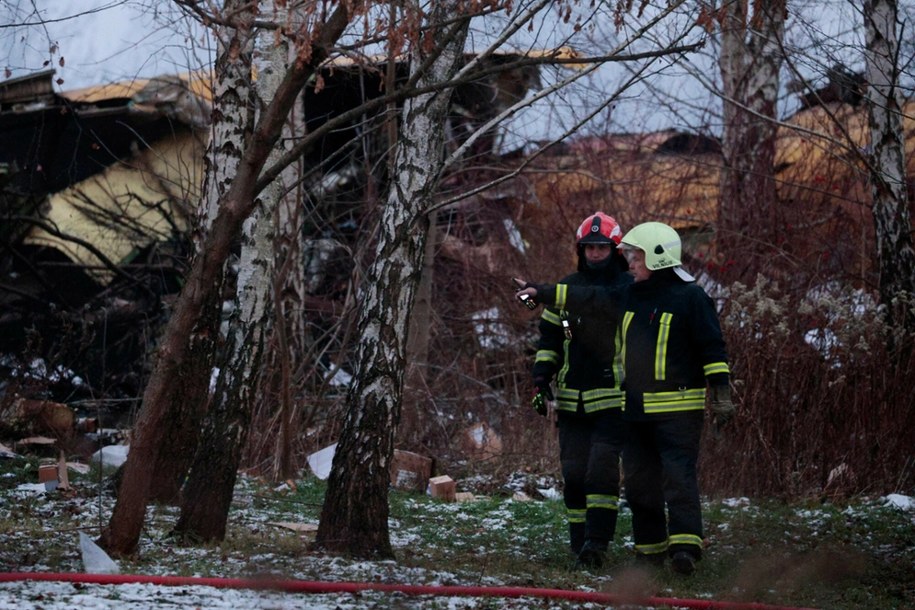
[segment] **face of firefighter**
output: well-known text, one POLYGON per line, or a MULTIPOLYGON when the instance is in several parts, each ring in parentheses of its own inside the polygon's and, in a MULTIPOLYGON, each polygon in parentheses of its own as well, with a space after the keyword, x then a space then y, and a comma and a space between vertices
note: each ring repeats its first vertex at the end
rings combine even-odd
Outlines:
POLYGON ((645 281, 650 277, 651 271, 645 266, 645 253, 640 249, 625 249, 623 253, 629 265, 629 271, 634 277, 635 282, 645 281))
POLYGON ((609 257, 612 253, 612 246, 609 244, 598 243, 596 244, 585 244, 584 251, 587 262, 592 265, 603 261, 609 257))

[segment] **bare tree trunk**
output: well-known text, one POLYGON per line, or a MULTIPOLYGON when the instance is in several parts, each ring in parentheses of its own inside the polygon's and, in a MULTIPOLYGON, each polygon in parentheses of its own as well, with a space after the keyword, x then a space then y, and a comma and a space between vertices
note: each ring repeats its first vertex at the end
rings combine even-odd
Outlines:
POLYGON ((263 351, 264 321, 269 317, 271 264, 269 245, 272 241, 270 215, 259 205, 245 223, 242 230, 242 245, 237 283, 237 308, 230 321, 223 361, 211 407, 190 474, 182 494, 181 514, 175 528, 175 533, 190 539, 208 541, 223 539, 236 479, 241 450, 249 429, 250 406, 256 399, 263 351))
MULTIPOLYGON (((288 479, 295 476, 296 466, 294 459, 297 405, 294 399, 298 394, 298 379, 294 376, 307 352, 304 308, 305 282, 303 230, 304 208, 301 163, 290 165, 272 184, 268 196, 275 201, 273 222, 277 232, 271 243, 273 262, 272 282, 274 313, 267 344, 271 346, 266 355, 265 369, 261 379, 262 390, 258 393, 259 409, 266 412, 270 405, 278 405, 279 431, 273 466, 273 479, 288 479)), ((285 152, 305 130, 301 96, 291 110, 279 149, 285 152)), ((286 71, 295 59, 293 51, 287 43, 274 44, 268 62, 274 72, 286 71)), ((275 87, 269 86, 262 91, 262 103, 266 104, 272 96, 275 87)), ((293 30, 300 26, 292 10, 287 18, 287 23, 293 30)))
POLYGON ((437 245, 436 212, 429 212, 429 221, 430 227, 426 242, 422 268, 410 320, 407 348, 407 365, 404 389, 403 412, 404 416, 399 438, 409 441, 413 437, 422 436, 423 430, 415 426, 423 423, 422 412, 426 404, 427 388, 426 377, 429 359, 430 330, 434 313, 432 298, 432 289, 434 278, 435 254, 437 245))
POLYGON ((866 37, 866 73, 871 143, 870 177, 879 271, 881 301, 885 305, 889 323, 893 327, 915 332, 915 254, 912 241, 912 225, 907 196, 904 130, 901 107, 901 93, 898 87, 899 69, 899 42, 897 36, 898 18, 896 0, 865 0, 863 13, 866 37))
POLYGON ((215 299, 203 308, 203 312, 188 339, 190 356, 176 373, 175 382, 169 387, 167 401, 173 405, 168 409, 172 414, 165 424, 169 430, 159 448, 156 467, 151 474, 150 489, 150 501, 166 504, 177 504, 180 500, 180 493, 196 451, 200 427, 209 403, 210 372, 214 361, 215 335, 218 331, 220 319, 219 301, 215 299))
MULTIPOLYGON (((177 503, 186 476, 194 460, 200 430, 209 402, 211 372, 216 359, 222 307, 222 292, 219 288, 204 306, 203 311, 188 340, 191 357, 186 359, 180 377, 182 381, 169 387, 169 431, 160 446, 158 462, 150 484, 150 500, 165 503, 177 503)), ((200 255, 204 239, 217 215, 219 202, 228 190, 242 155, 246 133, 251 124, 247 116, 250 67, 250 28, 222 27, 216 37, 221 50, 216 69, 218 79, 214 86, 214 107, 220 109, 218 120, 214 122, 208 152, 205 157, 206 173, 204 190, 193 235, 196 255, 200 255)), ((238 5, 237 1, 226 6, 229 10, 238 5)))
MULTIPOLYGON (((250 423, 255 404, 266 402, 274 404, 288 383, 287 342, 282 340, 278 342, 283 351, 272 363, 265 358, 265 347, 272 332, 284 339, 286 335, 285 321, 281 316, 273 317, 274 305, 281 300, 290 275, 289 268, 299 269, 291 260, 284 269, 282 262, 290 240, 295 241, 296 228, 290 219, 296 218, 294 202, 288 202, 286 185, 295 169, 291 166, 261 193, 261 203, 244 225, 238 280, 238 315, 231 320, 228 360, 217 387, 212 416, 209 421, 189 480, 181 516, 175 532, 188 537, 209 541, 223 540, 242 451, 250 430, 250 423), (287 372, 269 370, 271 363, 287 372), (270 384, 278 378, 280 384, 270 384)), ((288 41, 273 32, 261 36, 257 45, 255 65, 260 65, 255 104, 264 108, 273 97, 291 62, 288 41)), ((285 15, 273 10, 261 12, 281 23, 287 22, 285 15)), ((285 152, 282 141, 269 160, 274 162, 285 152)), ((281 400, 281 416, 287 416, 281 400)))
POLYGON ((722 34, 720 68, 723 84, 723 136, 722 151, 725 165, 722 170, 716 241, 726 279, 753 279, 764 258, 778 242, 784 223, 778 205, 774 168, 776 144, 776 109, 786 8, 784 0, 753 4, 754 14, 748 15, 748 0, 725 2, 720 11, 722 34))
POLYGON ((229 189, 220 201, 219 210, 199 256, 195 259, 166 329, 151 377, 147 385, 124 473, 124 478, 112 516, 99 541, 111 555, 120 556, 135 552, 144 521, 152 474, 174 405, 167 400, 170 388, 176 383, 176 374, 185 364, 189 355, 189 338, 205 306, 218 291, 231 244, 254 207, 257 181, 280 133, 290 110, 302 88, 328 54, 330 48, 342 34, 350 18, 350 3, 341 3, 326 20, 317 34, 300 53, 301 61, 295 63, 285 76, 269 107, 264 112, 247 144, 229 189))
MULTIPOLYGON (((218 213, 218 203, 231 184, 231 179, 238 167, 252 120, 250 110, 252 34, 250 28, 236 28, 222 27, 217 37, 220 42, 221 52, 216 64, 215 107, 220 108, 219 119, 215 125, 209 156, 208 181, 202 226, 207 229, 218 213)), ((204 540, 221 539, 235 482, 234 468, 225 464, 232 464, 231 441, 226 438, 229 418, 227 414, 229 399, 226 380, 238 363, 223 364, 212 401, 213 407, 208 417, 183 490, 180 514, 174 532, 184 537, 204 540)), ((221 309, 221 302, 218 292, 207 310, 215 313, 216 326, 211 329, 211 342, 214 347, 221 309)), ((243 278, 249 276, 251 266, 240 262, 238 286, 245 284, 243 278)), ((233 335, 228 345, 239 348, 239 337, 233 335)), ((210 352, 208 361, 213 363, 215 354, 210 352)), ((236 293, 236 300, 242 292, 240 287, 236 293)), ((229 333, 238 331, 233 325, 229 333)), ((247 12, 248 21, 254 16, 247 12)), ((236 302, 237 312, 242 307, 236 302)), ((243 242, 251 241, 249 235, 243 242)))
MULTIPOLYGON (((425 94, 406 101, 396 153, 391 189, 383 210, 377 254, 365 280, 359 323, 360 338, 355 379, 347 397, 347 412, 337 447, 316 538, 317 546, 362 557, 393 557, 388 526, 388 487, 394 435, 400 416, 408 325, 422 265, 428 230, 428 212, 443 163, 442 158, 450 90, 436 94, 425 94)), ((445 19, 460 18, 456 0, 436 4, 432 14, 431 47, 443 50, 420 79, 419 87, 444 81, 456 72, 464 46, 469 20, 463 19, 444 27, 445 19)), ((414 43, 411 56, 411 71, 418 71, 429 55, 423 43, 414 43)))
POLYGON ((300 182, 277 203, 277 219, 278 234, 274 242, 274 304, 273 336, 270 344, 276 347, 270 351, 266 369, 270 378, 262 379, 266 390, 258 393, 262 402, 266 399, 275 399, 279 406, 279 432, 273 468, 274 479, 288 479, 295 476, 297 468, 295 457, 296 422, 299 411, 295 398, 299 393, 300 378, 293 374, 299 369, 308 349, 306 339, 304 297, 304 250, 302 224, 303 220, 302 191, 300 182))

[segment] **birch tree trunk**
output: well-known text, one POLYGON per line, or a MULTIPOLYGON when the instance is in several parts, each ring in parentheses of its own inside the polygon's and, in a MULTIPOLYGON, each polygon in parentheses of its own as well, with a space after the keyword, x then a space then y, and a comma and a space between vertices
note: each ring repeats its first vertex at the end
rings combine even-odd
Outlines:
POLYGON ((284 76, 275 96, 264 110, 242 152, 242 157, 228 189, 219 201, 218 210, 199 256, 194 260, 165 331, 143 399, 118 499, 108 526, 98 542, 113 556, 133 554, 137 547, 149 498, 151 474, 175 404, 167 400, 171 388, 180 381, 176 376, 191 356, 188 340, 205 307, 218 293, 225 264, 243 223, 255 207, 257 184, 269 154, 273 151, 289 112, 302 88, 328 54, 349 23, 352 7, 348 2, 336 5, 332 14, 324 16, 315 35, 297 49, 297 60, 284 76))
POLYGON ((755 279, 756 271, 778 242, 784 223, 778 204, 774 171, 779 70, 782 60, 781 42, 783 38, 786 15, 785 0, 753 3, 754 13, 749 15, 749 0, 725 2, 719 12, 722 37, 720 64, 723 86, 723 160, 716 240, 725 280, 755 279))
MULTIPOLYGON (((286 406, 288 401, 277 400, 290 377, 270 368, 288 366, 288 342, 278 341, 284 352, 270 362, 265 356, 265 346, 270 340, 271 333, 286 337, 285 321, 279 316, 274 319, 275 297, 283 294, 283 288, 301 267, 288 260, 282 274, 277 275, 290 243, 296 244, 295 202, 288 202, 286 185, 294 180, 295 166, 290 166, 261 193, 254 211, 244 224, 237 282, 237 313, 230 322, 226 359, 216 390, 212 410, 185 491, 181 515, 175 531, 180 535, 199 540, 223 540, 242 452, 249 433, 252 414, 257 403, 286 406), (278 378, 280 383, 269 383, 278 378)), ((265 107, 276 93, 282 78, 290 66, 290 45, 281 30, 261 33, 257 40, 254 63, 259 76, 254 97, 256 107, 265 107)), ((288 24, 285 9, 267 8, 259 13, 278 23, 288 24)), ((292 139, 283 137, 267 163, 273 163, 286 152, 282 143, 292 139)), ((281 416, 288 417, 286 409, 281 409, 281 416)))
MULTIPOLYGON (((174 532, 182 537, 202 541, 222 540, 235 484, 240 445, 247 432, 246 406, 254 392, 262 344, 260 329, 250 324, 252 320, 260 320, 267 305, 261 294, 268 294, 269 259, 265 260, 256 246, 270 240, 269 223, 261 221, 265 213, 258 204, 241 229, 241 247, 236 284, 235 311, 230 320, 219 373, 210 408, 190 473, 182 494, 181 511, 174 532)), ((224 119, 242 125, 248 124, 251 84, 251 56, 253 40, 249 38, 241 54, 246 60, 239 63, 237 72, 226 75, 244 97, 233 100, 237 104, 222 106, 224 119)))
MULTIPOLYGON (((201 255, 204 239, 217 215, 219 202, 228 190, 239 163, 251 122, 248 116, 251 66, 250 61, 251 30, 249 26, 236 27, 222 26, 216 32, 218 54, 213 99, 214 108, 219 108, 218 118, 212 126, 210 143, 204 160, 206 168, 204 194, 199 206, 193 236, 196 257, 201 255)), ((217 289, 203 308, 203 312, 188 339, 188 348, 191 354, 179 375, 182 383, 173 383, 169 389, 169 431, 159 448, 159 458, 150 483, 151 500, 164 503, 179 502, 179 493, 195 456, 201 424, 209 404, 211 372, 215 363, 222 309, 221 289, 217 289)), ((227 10, 236 10, 240 2, 227 3, 227 10)), ((245 13, 238 22, 243 24, 245 13)), ((222 287, 224 278, 218 280, 222 287)))
POLYGON ((436 212, 429 212, 429 230, 427 236, 423 261, 408 330, 407 359, 402 411, 404 416, 400 431, 399 438, 408 439, 422 436, 424 431, 416 425, 422 424, 424 419, 421 414, 428 405, 427 380, 431 331, 433 316, 432 290, 434 279, 435 255, 437 244, 436 212))
MULTIPOLYGON (((208 401, 211 371, 214 362, 221 315, 221 290, 216 289, 207 299, 187 341, 189 356, 180 367, 174 382, 165 387, 167 410, 171 415, 161 423, 169 429, 156 448, 158 461, 150 476, 150 499, 168 503, 178 499, 183 480, 195 458, 196 443, 208 401)), ((218 213, 218 203, 228 190, 239 163, 250 121, 247 115, 250 78, 250 27, 222 27, 216 32, 220 52, 216 65, 218 77, 214 85, 214 107, 221 109, 212 129, 211 140, 205 160, 207 168, 203 198, 199 207, 194 237, 196 256, 202 256, 204 239, 218 213)), ((154 432, 137 427, 128 459, 144 459, 143 445, 137 445, 154 432)), ((121 494, 134 494, 138 482, 127 466, 121 494)), ((221 271, 214 280, 221 287, 223 279, 221 271)), ((182 514, 189 501, 186 496, 182 501, 182 514)), ((197 491, 192 483, 191 502, 197 491)))
MULTIPOLYGON (((347 396, 347 411, 335 454, 316 538, 317 546, 362 557, 392 557, 388 521, 388 492, 393 441, 400 415, 409 320, 421 272, 429 224, 428 212, 440 175, 450 90, 439 93, 421 95, 405 102, 395 158, 392 183, 383 211, 376 255, 363 284, 359 322, 359 341, 356 375, 347 396)), ((457 71, 470 21, 460 17, 457 0, 433 4, 427 40, 415 41, 411 53, 411 73, 427 60, 430 48, 443 50, 418 82, 419 87, 445 81, 457 71), (456 19, 444 26, 445 19, 456 19)))
MULTIPOLYGON (((274 202, 272 222, 276 229, 274 239, 270 242, 273 265, 271 277, 272 300, 274 304, 272 322, 266 325, 271 331, 268 336, 264 372, 261 378, 261 388, 255 408, 265 413, 276 412, 279 427, 272 471, 273 479, 287 479, 295 477, 294 440, 297 436, 295 425, 298 409, 293 397, 299 394, 295 374, 308 350, 306 341, 304 297, 305 291, 304 234, 304 191, 301 162, 287 167, 265 192, 263 196, 274 202)), ((265 106, 273 96, 280 76, 288 69, 295 58, 289 43, 277 41, 272 47, 268 63, 274 73, 273 83, 262 92, 260 103, 265 106)), ((301 95, 290 112, 278 150, 285 153, 292 142, 303 134, 305 129, 301 95)), ((287 20, 288 27, 293 31, 299 26, 295 13, 291 11, 287 20)))
POLYGON ((872 211, 875 227, 881 298, 891 326, 915 333, 915 255, 912 240, 912 225, 907 195, 905 149, 901 95, 898 85, 900 67, 898 63, 899 52, 897 0, 865 0, 863 10, 866 41, 866 72, 871 148, 870 176, 872 199, 872 211))

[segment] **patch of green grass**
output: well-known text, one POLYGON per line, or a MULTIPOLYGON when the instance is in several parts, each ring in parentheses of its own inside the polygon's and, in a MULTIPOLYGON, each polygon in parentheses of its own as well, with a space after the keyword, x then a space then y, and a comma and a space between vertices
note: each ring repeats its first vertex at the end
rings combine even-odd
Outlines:
MULTIPOLYGON (((844 504, 750 500, 738 502, 708 501, 704 509, 707 548, 694 576, 682 577, 666 567, 650 570, 636 564, 632 553, 631 514, 623 509, 605 568, 587 571, 576 569, 568 549, 564 506, 557 500, 516 501, 504 495, 483 496, 469 502, 445 503, 427 496, 392 490, 390 494, 390 531, 396 557, 394 562, 368 562, 318 555, 311 550, 312 535, 278 527, 275 522, 318 524, 326 484, 309 476, 291 488, 242 477, 237 486, 224 542, 203 546, 180 546, 168 534, 179 516, 177 507, 150 506, 138 556, 120 561, 123 572, 211 576, 285 575, 301 579, 514 586, 603 591, 638 598, 653 596, 724 600, 847 610, 866 608, 909 610, 915 606, 915 515, 863 498, 844 504)), ((0 470, 0 570, 81 571, 76 532, 83 529, 95 536, 99 524, 107 524, 114 502, 97 473, 74 479, 72 491, 34 495, 15 492, 17 484, 37 481, 37 469, 25 461, 2 460, 0 470)), ((478 599, 473 608, 523 607, 516 600, 478 599)), ((432 599, 426 607, 435 608, 439 601, 432 599)))

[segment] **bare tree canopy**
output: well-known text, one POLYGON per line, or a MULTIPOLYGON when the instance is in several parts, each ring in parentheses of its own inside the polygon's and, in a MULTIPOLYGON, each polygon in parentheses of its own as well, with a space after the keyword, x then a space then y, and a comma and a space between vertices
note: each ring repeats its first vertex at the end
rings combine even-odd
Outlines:
MULTIPOLYGON (((23 394, 67 400, 74 387, 29 377, 34 355, 78 366, 92 348, 93 381, 112 379, 113 360, 132 361, 115 398, 140 405, 116 506, 100 541, 114 556, 135 553, 151 501, 181 502, 177 532, 189 540, 221 540, 239 468, 249 468, 276 481, 293 479, 311 451, 336 444, 316 545, 326 551, 390 558, 388 487, 397 448, 426 452, 472 470, 493 457, 550 468, 551 430, 531 427, 524 416, 531 320, 512 298, 508 276, 554 279, 570 259, 569 237, 582 216, 605 209, 626 228, 649 219, 668 222, 685 236, 685 264, 716 292, 743 396, 739 433, 709 451, 729 457, 727 470, 705 473, 717 489, 747 488, 785 494, 831 485, 826 476, 844 460, 876 473, 874 486, 912 479, 903 447, 911 438, 911 398, 901 380, 909 370, 915 282, 911 219, 912 47, 896 2, 873 0, 854 8, 855 24, 820 23, 783 2, 584 3, 571 0, 304 3, 177 0, 143 14, 182 33, 183 59, 138 79, 64 91, 79 59, 51 34, 71 16, 15 4, 0 37, 25 27, 38 64, 10 45, 6 81, 0 82, 1 305, 1 341, 17 353, 0 393, 0 412, 23 394), (113 321, 134 344, 107 354, 113 321), (797 431, 781 432, 774 416, 804 421, 797 431), (860 317, 851 300, 886 317, 882 322, 860 317), (879 418, 864 417, 870 403, 886 405, 879 418), (834 439, 859 438, 847 454, 834 439), (753 453, 769 455, 770 471, 755 463, 753 453)), ((847 476, 843 489, 861 489, 862 480, 847 476)))

